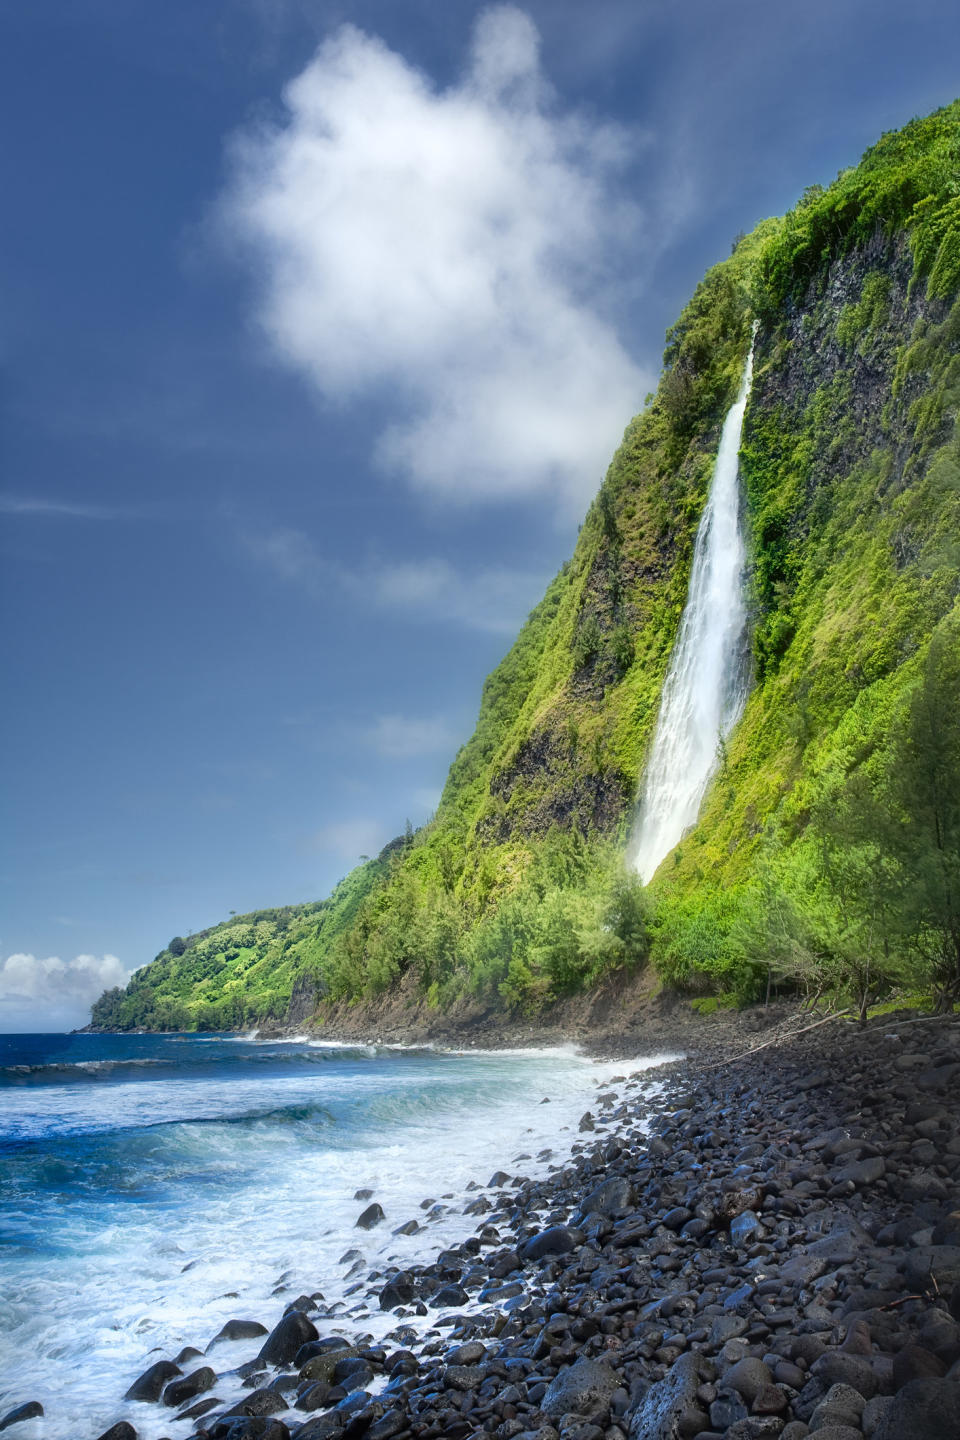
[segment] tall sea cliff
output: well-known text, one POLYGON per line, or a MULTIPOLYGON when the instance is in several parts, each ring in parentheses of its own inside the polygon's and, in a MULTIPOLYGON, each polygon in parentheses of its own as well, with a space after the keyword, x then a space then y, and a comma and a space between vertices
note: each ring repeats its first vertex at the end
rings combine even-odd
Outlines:
POLYGON ((898 986, 924 988, 948 1004, 960 980, 960 449, 960 101, 883 138, 829 188, 812 187, 784 219, 763 221, 706 275, 667 338, 661 382, 628 429, 583 525, 575 550, 484 687, 476 730, 455 758, 434 820, 351 872, 326 901, 254 913, 170 942, 154 961, 94 1006, 93 1025, 105 1028, 233 1028, 270 1020, 301 1025, 346 1002, 391 995, 430 1013, 464 1005, 531 1017, 570 995, 609 983, 679 986, 709 1005, 754 999, 772 989, 845 992, 860 1006, 898 986), (753 379, 740 439, 739 480, 747 559, 742 579, 749 645, 744 711, 729 734, 718 733, 711 782, 695 822, 643 886, 633 863, 636 820, 664 685, 688 594, 693 554, 724 423, 741 382, 753 338, 753 379))

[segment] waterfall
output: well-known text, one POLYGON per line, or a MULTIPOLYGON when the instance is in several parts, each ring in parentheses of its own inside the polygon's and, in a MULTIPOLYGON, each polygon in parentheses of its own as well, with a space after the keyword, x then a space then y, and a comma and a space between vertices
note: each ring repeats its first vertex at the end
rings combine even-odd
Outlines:
POLYGON ((744 591, 745 545, 742 531, 738 457, 743 422, 752 376, 754 348, 751 344, 738 394, 725 419, 707 501, 697 532, 688 594, 665 684, 644 786, 634 847, 634 864, 645 884, 697 817, 705 791, 718 762, 720 745, 741 715, 747 695, 746 610, 744 591))

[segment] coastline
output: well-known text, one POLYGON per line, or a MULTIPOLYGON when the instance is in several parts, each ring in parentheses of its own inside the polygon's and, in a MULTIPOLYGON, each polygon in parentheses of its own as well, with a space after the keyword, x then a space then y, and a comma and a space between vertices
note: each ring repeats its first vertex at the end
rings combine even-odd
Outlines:
MULTIPOLYGON (((899 1440, 956 1433, 960 1422, 960 1121, 955 1097, 960 1079, 960 1024, 956 1019, 895 1014, 858 1027, 839 1020, 742 1053, 720 1037, 690 1056, 611 1084, 587 1114, 568 1160, 543 1180, 499 1171, 465 1208, 465 1239, 430 1262, 357 1275, 356 1288, 391 1327, 383 1336, 357 1332, 310 1294, 286 1300, 286 1314, 257 1317, 257 1334, 177 1357, 179 1374, 167 1373, 180 1416, 210 1440, 308 1440, 368 1435, 370 1440, 465 1440, 472 1436, 550 1440, 802 1439, 810 1427, 825 1440, 899 1440)), ((110 1440, 130 1440, 144 1402, 128 1401, 110 1440)))
POLYGON ((748 1048, 752 1038, 794 1024, 803 1013, 794 1000, 742 1010, 717 1010, 705 1017, 693 1010, 688 999, 671 990, 652 991, 648 974, 612 976, 593 990, 556 1001, 530 1018, 518 1017, 476 1000, 462 999, 446 1010, 430 1009, 418 994, 400 989, 364 1003, 322 1004, 317 1011, 256 1027, 262 1039, 299 1035, 348 1043, 427 1044, 455 1050, 538 1048, 545 1046, 573 1045, 594 1058, 627 1059, 668 1049, 681 1050, 691 1058, 718 1055, 731 1047, 748 1048))

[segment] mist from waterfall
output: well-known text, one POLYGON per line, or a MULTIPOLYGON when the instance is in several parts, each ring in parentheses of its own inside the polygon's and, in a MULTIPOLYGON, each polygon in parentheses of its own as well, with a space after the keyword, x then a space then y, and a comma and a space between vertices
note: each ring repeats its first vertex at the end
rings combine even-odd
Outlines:
POLYGON ((743 712, 748 686, 744 577, 746 553, 742 527, 738 453, 753 367, 752 344, 737 397, 725 419, 707 501, 697 532, 688 595, 664 687, 654 739, 646 773, 634 847, 634 865, 645 884, 695 821, 708 785, 718 763, 721 744, 743 712))

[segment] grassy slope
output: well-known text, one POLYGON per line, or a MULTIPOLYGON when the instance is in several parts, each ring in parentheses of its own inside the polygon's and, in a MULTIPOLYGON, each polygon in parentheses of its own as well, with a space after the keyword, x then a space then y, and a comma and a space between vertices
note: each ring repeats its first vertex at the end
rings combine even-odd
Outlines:
POLYGON ((744 470, 753 543, 757 684, 697 827, 666 863, 654 887, 653 956, 673 978, 753 972, 726 944, 741 896, 754 884, 761 849, 802 845, 809 805, 824 777, 878 749, 933 630, 956 602, 959 462, 954 424, 960 381, 960 312, 949 308, 960 281, 960 113, 956 105, 883 140, 827 191, 811 191, 785 221, 766 221, 707 275, 668 338, 658 394, 629 426, 574 553, 485 687, 476 731, 455 759, 434 822, 351 875, 323 905, 230 920, 136 974, 126 996, 106 996, 94 1018, 104 1024, 238 1024, 283 1011, 298 976, 337 998, 383 990, 412 968, 427 999, 438 1004, 466 988, 533 1005, 617 965, 637 964, 647 953, 651 904, 622 873, 622 851, 686 588, 693 543, 723 417, 740 376, 753 316, 760 317, 755 384, 744 435, 744 470))

